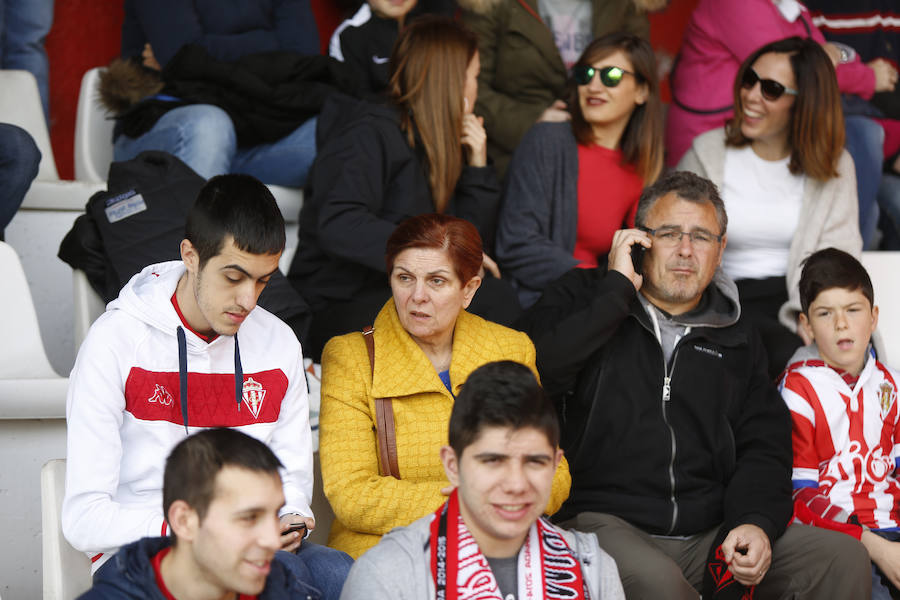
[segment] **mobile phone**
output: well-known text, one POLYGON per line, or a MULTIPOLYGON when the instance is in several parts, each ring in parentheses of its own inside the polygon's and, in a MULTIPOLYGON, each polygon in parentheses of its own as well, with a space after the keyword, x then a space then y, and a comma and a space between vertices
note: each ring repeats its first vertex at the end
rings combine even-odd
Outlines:
POLYGON ((642 265, 646 249, 644 246, 636 242, 630 247, 630 252, 634 270, 637 275, 642 275, 642 265))
POLYGON ((287 535, 293 532, 300 532, 301 534, 305 534, 306 527, 307 527, 305 523, 301 522, 299 523, 292 523, 288 529, 281 534, 283 535, 287 535))

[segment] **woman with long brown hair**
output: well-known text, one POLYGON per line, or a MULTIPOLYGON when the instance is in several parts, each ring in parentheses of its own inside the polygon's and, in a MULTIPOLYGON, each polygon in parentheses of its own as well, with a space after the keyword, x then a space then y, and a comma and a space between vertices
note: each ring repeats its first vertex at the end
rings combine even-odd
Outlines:
MULTIPOLYGON (((476 37, 461 25, 447 18, 425 17, 412 21, 399 35, 390 60, 389 104, 383 106, 344 99, 330 104, 319 118, 319 147, 300 217, 300 243, 288 277, 312 308, 313 318, 310 334, 304 337, 304 353, 317 359, 325 342, 332 336, 358 330, 371 322, 390 294, 381 257, 388 238, 397 223, 410 216, 434 212, 451 214, 469 220, 477 227, 489 250, 494 233, 500 188, 493 170, 487 165, 485 133, 480 118, 471 113, 476 101, 479 60, 476 37)), ((473 312, 508 323, 518 312, 513 309, 505 319, 485 305, 507 303, 487 301, 483 290, 473 305, 473 312)), ((505 295, 515 301, 510 289, 505 295)))
POLYGON ((859 225, 854 164, 844 146, 845 132, 838 85, 833 64, 821 46, 808 38, 792 37, 761 46, 742 63, 734 83, 734 115, 725 126, 699 135, 677 167, 709 178, 719 187, 729 217, 728 238, 722 261, 723 272, 737 282, 743 316, 752 320, 760 331, 769 356, 770 375, 778 376, 793 352, 802 342, 797 326, 800 304, 798 285, 803 260, 817 250, 833 246, 859 257, 862 247, 859 225))
POLYGON ((497 258, 506 275, 511 275, 523 306, 532 304, 547 285, 574 267, 594 268, 609 251, 615 230, 632 226, 641 190, 657 178, 663 165, 663 120, 653 49, 646 40, 628 33, 611 33, 590 43, 572 68, 567 101, 572 121, 536 123, 523 139, 512 160, 506 181, 497 232, 497 258))

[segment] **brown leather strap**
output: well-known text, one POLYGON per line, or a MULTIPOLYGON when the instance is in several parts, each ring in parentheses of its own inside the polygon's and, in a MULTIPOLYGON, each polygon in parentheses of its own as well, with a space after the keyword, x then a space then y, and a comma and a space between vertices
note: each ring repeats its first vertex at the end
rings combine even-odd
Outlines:
MULTIPOLYGON (((391 476, 399 480, 400 478, 397 456, 395 429, 391 398, 375 398, 375 421, 379 462, 379 469, 382 476, 391 476)), ((362 329, 370 364, 370 371, 374 381, 374 328, 369 325, 362 329)))

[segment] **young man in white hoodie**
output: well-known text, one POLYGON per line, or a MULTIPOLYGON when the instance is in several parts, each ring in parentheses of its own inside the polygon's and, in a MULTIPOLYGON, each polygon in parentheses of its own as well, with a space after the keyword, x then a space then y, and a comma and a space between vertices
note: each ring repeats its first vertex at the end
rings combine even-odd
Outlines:
POLYGON ((269 190, 256 179, 242 174, 213 177, 202 189, 188 219, 180 251, 182 260, 152 265, 135 275, 92 327, 80 350, 71 377, 67 405, 68 437, 66 491, 62 514, 63 533, 72 545, 90 555, 95 573, 120 546, 147 536, 169 535, 161 503, 165 458, 177 443, 193 432, 210 427, 233 427, 266 443, 284 465, 283 483, 286 503, 281 512, 283 550, 299 552, 294 562, 298 575, 321 590, 325 599, 338 595, 351 560, 340 552, 302 543, 301 533, 287 530, 297 523, 311 530, 316 526, 311 507, 313 472, 308 402, 300 344, 286 324, 255 304, 261 292, 276 270, 285 243, 284 220, 269 190))

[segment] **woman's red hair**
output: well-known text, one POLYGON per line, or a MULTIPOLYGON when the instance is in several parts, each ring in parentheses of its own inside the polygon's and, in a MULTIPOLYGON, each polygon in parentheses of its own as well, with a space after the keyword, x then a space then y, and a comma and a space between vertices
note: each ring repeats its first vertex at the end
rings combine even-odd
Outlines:
POLYGON ((431 213, 412 217, 401 222, 394 231, 387 242, 385 259, 387 272, 391 273, 397 256, 405 250, 415 248, 444 250, 448 255, 455 271, 463 285, 479 273, 483 260, 482 240, 475 226, 466 220, 446 214, 431 213))

